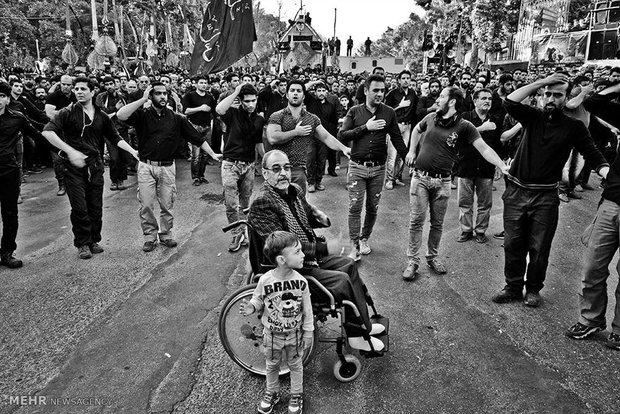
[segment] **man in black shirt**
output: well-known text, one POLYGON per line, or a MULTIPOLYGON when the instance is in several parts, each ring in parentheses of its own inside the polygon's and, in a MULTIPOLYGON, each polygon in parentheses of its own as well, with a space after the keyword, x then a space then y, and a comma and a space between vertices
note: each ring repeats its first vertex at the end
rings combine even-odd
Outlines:
POLYGON ((347 56, 351 56, 352 55, 353 41, 351 37, 351 35, 347 41, 347 47, 346 54, 347 56))
MULTIPOLYGON (((493 198, 493 180, 495 172, 495 166, 484 159, 474 146, 465 146, 459 150, 459 157, 454 169, 454 175, 458 177, 458 190, 459 220, 462 234, 458 237, 457 242, 465 242, 475 237, 475 241, 479 243, 486 243, 488 239, 485 233, 488 228, 493 198), (477 199, 477 209, 475 225, 474 224, 474 193, 477 199)), ((475 109, 464 113, 462 118, 472 123, 477 129, 485 143, 498 152, 500 146, 500 129, 495 118, 489 114, 492 97, 492 91, 488 89, 481 89, 474 92, 473 98, 475 109)))
POLYGON ((199 132, 192 125, 185 116, 167 108, 168 92, 164 84, 160 82, 155 82, 143 92, 142 98, 123 107, 117 113, 119 120, 124 121, 135 128, 138 141, 138 151, 140 158, 138 169, 138 190, 141 224, 145 241, 142 251, 151 253, 157 245, 158 231, 160 242, 170 249, 178 244, 172 237, 173 218, 172 211, 176 191, 174 155, 183 138, 205 150, 214 159, 219 161, 221 155, 215 154, 199 132), (154 213, 156 201, 160 207, 160 221, 159 226, 154 213), (148 108, 141 108, 150 99, 152 105, 148 108))
POLYGON ((441 85, 438 79, 434 78, 429 80, 429 95, 420 97, 417 107, 416 113, 417 119, 421 120, 429 114, 435 112, 438 108, 436 101, 441 91, 441 85))
POLYGON ((64 164, 66 187, 71 207, 71 220, 74 237, 74 244, 78 249, 78 254, 81 259, 89 259, 94 254, 100 253, 104 250, 97 244, 101 241, 103 192, 104 180, 103 176, 104 168, 102 159, 105 140, 128 152, 137 158, 137 152, 122 139, 109 116, 92 102, 94 85, 91 79, 79 77, 74 80, 77 103, 61 109, 45 127, 43 134, 48 141, 65 154, 64 164))
MULTIPOLYGON (((48 117, 51 119, 62 109, 76 102, 75 94, 72 92, 73 82, 71 76, 67 75, 63 75, 60 80, 59 89, 49 94, 46 101, 45 107, 45 111, 48 117)), ((52 150, 51 152, 55 175, 56 180, 57 179, 59 188, 57 192, 58 197, 66 194, 64 175, 64 163, 56 150, 52 150)))
POLYGON ((4 82, 0 82, 0 207, 3 225, 0 246, 0 265, 15 268, 21 267, 23 262, 15 258, 13 254, 16 249, 16 239, 18 228, 18 201, 20 185, 20 168, 16 156, 16 149, 21 133, 25 133, 43 141, 41 134, 34 128, 23 114, 8 108, 11 92, 11 86, 4 82))
MULTIPOLYGON (((387 95, 384 102, 395 110, 400 131, 406 146, 410 145, 409 144, 411 133, 411 126, 416 124, 416 111, 418 98, 416 92, 410 87, 411 77, 411 72, 408 70, 402 70, 398 76, 398 88, 391 90, 387 95)), ((394 184, 403 186, 405 185, 402 181, 402 174, 404 160, 397 156, 396 149, 389 141, 388 148, 386 170, 385 188, 389 190, 393 189, 394 184)))
MULTIPOLYGON (((116 112, 127 103, 124 98, 116 88, 115 82, 113 78, 108 76, 103 79, 103 83, 105 91, 97 95, 95 101, 97 106, 103 110, 113 121, 118 132, 125 141, 129 142, 128 126, 117 119, 116 112)), ((119 151, 118 146, 114 143, 106 142, 110 159, 110 168, 109 172, 111 181, 110 189, 113 191, 125 189, 124 182, 127 178, 127 166, 134 161, 125 156, 127 153, 123 151, 119 151)))
POLYGON ((366 102, 352 107, 344 118, 343 125, 339 133, 339 139, 343 142, 352 141, 351 157, 347 179, 350 204, 348 221, 349 227, 349 234, 352 244, 352 249, 349 257, 357 261, 361 259, 361 254, 370 254, 371 250, 368 241, 377 218, 379 201, 381 197, 385 174, 385 164, 387 156, 387 133, 400 156, 404 159, 407 154, 407 148, 402 138, 398 124, 395 111, 390 107, 382 103, 385 92, 385 82, 382 75, 372 75, 366 80, 365 87, 366 102), (365 200, 366 208, 363 229, 361 221, 361 214, 365 200))
MULTIPOLYGON (((584 257, 584 262, 579 300, 580 316, 578 322, 567 330, 566 335, 575 339, 583 339, 598 331, 606 329, 606 320, 605 315, 608 301, 607 292, 607 283, 610 274, 609 265, 618 249, 620 236, 618 225, 620 214, 620 160, 618 156, 613 163, 606 178, 607 182, 602 194, 602 199, 593 223, 586 229, 583 239, 587 247, 584 257)), ((620 111, 620 104, 611 101, 614 95, 620 92, 620 84, 615 84, 604 89, 584 102, 585 108, 593 115, 600 118, 615 127, 620 128, 620 121, 618 115, 620 111)), ((615 313, 612 323, 612 330, 606 343, 609 348, 620 350, 620 290, 617 287, 615 297, 615 313)))
MULTIPOLYGON (((263 129, 265 122, 264 118, 256 113, 256 108, 258 96, 256 89, 250 84, 239 84, 232 94, 228 96, 217 105, 216 110, 227 127, 228 134, 224 144, 222 168, 221 173, 225 199, 226 215, 230 224, 244 217, 243 211, 248 208, 253 189, 255 152, 259 153, 262 159, 264 152, 262 139, 263 129), (239 108, 232 107, 233 102, 238 98, 240 102, 239 108)), ((244 229, 237 227, 234 231, 229 251, 234 252, 247 243, 244 229)))
MULTIPOLYGON (((207 75, 203 75, 196 78, 196 90, 186 93, 183 97, 182 104, 186 115, 194 127, 203 137, 205 141, 211 144, 211 114, 216 104, 215 100, 211 94, 207 92, 209 81, 207 75)), ((204 176, 207 163, 207 154, 197 146, 192 144, 191 165, 191 172, 193 181, 193 185, 198 186, 202 183, 207 181, 204 176)))
POLYGON ((508 95, 504 103, 507 112, 523 125, 523 137, 510 167, 506 189, 503 196, 504 210, 505 288, 491 299, 498 304, 523 299, 524 285, 526 290, 525 306, 537 307, 541 301, 539 291, 543 288, 551 246, 558 222, 558 183, 561 179, 563 167, 573 147, 597 168, 598 174, 605 178, 610 167, 596 148, 588 131, 583 122, 565 115, 563 110, 572 87, 568 75, 559 72, 520 88, 508 95), (540 110, 520 103, 540 88, 544 88, 544 109, 540 110), (526 260, 529 253, 529 265, 526 260))

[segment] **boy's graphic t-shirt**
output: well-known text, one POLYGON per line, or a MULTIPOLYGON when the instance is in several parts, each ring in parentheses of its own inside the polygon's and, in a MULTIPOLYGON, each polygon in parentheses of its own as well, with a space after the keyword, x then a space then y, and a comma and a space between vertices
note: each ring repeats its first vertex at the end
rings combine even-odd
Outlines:
POLYGON ((261 276, 250 301, 257 312, 262 310, 263 314, 261 320, 264 327, 274 333, 289 333, 300 329, 307 332, 314 331, 312 309, 308 284, 307 280, 296 271, 292 271, 292 277, 283 280, 275 276, 275 271, 271 270, 261 276))

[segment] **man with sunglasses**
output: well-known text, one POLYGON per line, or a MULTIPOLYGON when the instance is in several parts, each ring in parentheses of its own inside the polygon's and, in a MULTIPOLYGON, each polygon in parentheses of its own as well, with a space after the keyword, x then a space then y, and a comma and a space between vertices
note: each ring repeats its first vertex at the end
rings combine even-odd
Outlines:
POLYGON ((506 111, 523 126, 523 136, 507 175, 506 189, 503 196, 504 204, 503 222, 505 235, 504 239, 505 261, 504 273, 506 286, 491 299, 499 304, 523 299, 526 306, 537 307, 541 302, 540 291, 544 285, 551 246, 558 223, 558 183, 562 177, 562 170, 573 148, 580 152, 601 177, 606 178, 610 166, 595 146, 588 130, 582 121, 566 116, 563 111, 572 88, 572 83, 567 73, 559 72, 520 88, 508 95, 504 103, 506 111), (536 92, 540 87, 544 89, 542 110, 520 103, 526 98, 536 92), (525 300, 523 296, 524 286, 526 291, 525 300))
POLYGON ((94 254, 103 253, 103 248, 97 244, 101 241, 103 192, 104 181, 103 150, 106 140, 131 154, 137 159, 137 152, 121 137, 109 116, 93 103, 94 83, 86 77, 77 77, 74 81, 74 87, 77 103, 60 110, 45 127, 42 134, 51 144, 60 150, 64 157, 65 182, 71 209, 71 220, 75 246, 81 259, 89 259, 94 254))
MULTIPOLYGON (((304 275, 313 276, 332 293, 337 301, 349 300, 355 304, 360 314, 357 318, 349 308, 345 310, 346 329, 349 345, 353 348, 368 351, 382 351, 385 346, 381 340, 372 336, 382 334, 386 330, 383 325, 371 323, 366 300, 366 288, 358 272, 357 265, 351 258, 338 255, 345 250, 338 241, 327 241, 315 234, 314 228, 327 228, 332 224, 326 214, 307 202, 305 193, 299 185, 292 183, 291 172, 293 168, 288 156, 283 151, 271 150, 264 155, 262 165, 264 184, 250 206, 249 221, 258 239, 251 243, 260 252, 268 235, 279 230, 288 231, 296 235, 301 242, 304 255, 304 268, 299 272, 304 275)), ((265 263, 265 259, 259 258, 261 263, 265 263)), ((320 295, 320 291, 312 293, 320 295)))

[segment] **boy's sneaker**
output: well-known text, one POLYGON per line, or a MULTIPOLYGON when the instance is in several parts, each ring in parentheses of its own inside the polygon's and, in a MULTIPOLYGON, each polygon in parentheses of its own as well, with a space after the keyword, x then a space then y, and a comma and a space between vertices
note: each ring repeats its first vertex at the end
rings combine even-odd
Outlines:
POLYGON ((291 414, 301 414, 303 411, 303 396, 300 394, 292 394, 290 397, 288 408, 288 413, 291 414))
POLYGON ((427 264, 429 268, 438 274, 444 274, 448 273, 446 268, 438 259, 434 258, 430 260, 427 260, 427 264))
POLYGON ((257 410, 258 413, 263 414, 270 414, 275 406, 279 401, 279 395, 275 392, 265 392, 263 398, 259 404, 257 410))
POLYGON ((620 350, 620 335, 613 333, 611 333, 608 338, 607 343, 606 341, 606 346, 612 349, 619 350, 620 350))
POLYGON ((360 246, 359 250, 360 254, 365 255, 366 255, 370 254, 372 250, 368 244, 368 240, 366 239, 361 239, 360 242, 360 246))
POLYGON ((245 237, 243 233, 238 233, 234 235, 232 240, 228 248, 229 252, 235 252, 239 250, 243 241, 245 237))
POLYGON ((565 333, 567 337, 574 339, 583 339, 595 333, 604 329, 605 328, 600 326, 594 327, 587 326, 579 322, 569 327, 565 333))

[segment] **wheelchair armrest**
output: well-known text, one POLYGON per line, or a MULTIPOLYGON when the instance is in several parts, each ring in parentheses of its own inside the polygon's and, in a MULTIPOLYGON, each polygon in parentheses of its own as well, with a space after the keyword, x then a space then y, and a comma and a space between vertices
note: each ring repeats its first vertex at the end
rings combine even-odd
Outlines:
MULTIPOLYGON (((318 280, 311 276, 305 276, 307 280, 313 283, 328 297, 329 301, 330 311, 335 311, 335 300, 333 296, 322 284, 318 282, 318 280)), ((359 313, 356 314, 359 316, 359 313)))
POLYGON ((356 305, 352 302, 348 300, 344 300, 343 299, 342 304, 351 308, 354 313, 355 316, 359 318, 360 316, 359 310, 358 309, 356 305))
POLYGON ((242 225, 247 225, 249 221, 245 220, 238 220, 238 221, 231 223, 226 226, 225 225, 222 229, 223 232, 227 232, 234 228, 238 227, 242 225))

